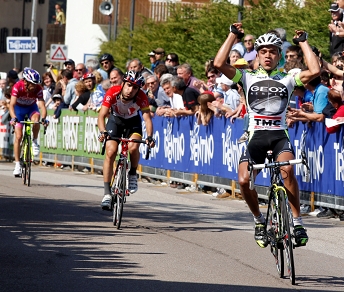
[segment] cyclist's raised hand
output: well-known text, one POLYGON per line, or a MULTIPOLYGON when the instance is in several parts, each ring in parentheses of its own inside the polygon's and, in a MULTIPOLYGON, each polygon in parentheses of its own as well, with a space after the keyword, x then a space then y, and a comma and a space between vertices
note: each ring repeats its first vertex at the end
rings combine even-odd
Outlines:
POLYGON ((293 43, 297 45, 301 42, 305 42, 308 38, 308 33, 303 30, 295 30, 295 34, 293 38, 293 43))
POLYGON ((230 27, 229 29, 232 34, 233 32, 233 34, 242 36, 244 35, 244 31, 242 27, 242 23, 233 23, 230 27))
POLYGON ((150 148, 156 147, 155 146, 155 141, 152 136, 148 136, 146 139, 147 146, 148 144, 150 148))

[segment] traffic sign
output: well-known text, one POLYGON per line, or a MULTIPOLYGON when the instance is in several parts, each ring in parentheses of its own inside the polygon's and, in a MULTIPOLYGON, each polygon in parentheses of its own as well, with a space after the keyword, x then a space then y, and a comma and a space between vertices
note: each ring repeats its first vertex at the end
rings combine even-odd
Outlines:
POLYGON ((37 53, 38 51, 38 41, 37 37, 17 37, 11 36, 6 38, 7 46, 7 53, 37 53))
POLYGON ((68 46, 63 44, 51 44, 50 49, 50 60, 53 61, 65 61, 67 60, 68 52, 68 46))

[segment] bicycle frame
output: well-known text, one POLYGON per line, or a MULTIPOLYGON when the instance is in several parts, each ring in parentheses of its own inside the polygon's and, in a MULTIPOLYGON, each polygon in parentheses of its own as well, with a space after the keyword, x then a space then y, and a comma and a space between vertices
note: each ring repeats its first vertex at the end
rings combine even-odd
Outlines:
MULTIPOLYGON (((130 142, 147 144, 145 140, 132 139, 128 138, 114 138, 111 140, 118 140, 119 142, 118 147, 121 147, 119 158, 117 162, 115 171, 114 172, 110 183, 112 199, 111 205, 113 213, 113 224, 119 229, 121 224, 124 204, 126 201, 126 197, 130 195, 130 192, 128 188, 128 174, 130 167, 129 168, 130 161, 128 160, 129 152, 129 144, 130 142)), ((105 150, 105 145, 108 139, 103 141, 102 154, 104 154, 105 150)), ((148 159, 150 151, 149 145, 148 147, 146 159, 148 159)))
POLYGON ((292 240, 294 236, 290 229, 293 227, 293 216, 289 205, 287 193, 283 183, 280 168, 287 165, 293 165, 301 163, 306 165, 306 171, 309 171, 309 169, 305 155, 302 155, 302 159, 297 159, 281 162, 273 161, 272 151, 268 151, 267 154, 268 163, 262 164, 253 164, 250 160, 249 162, 248 169, 250 173, 250 189, 254 189, 254 170, 269 169, 270 173, 270 186, 268 190, 268 205, 265 226, 267 228, 266 232, 270 246, 271 252, 274 256, 277 270, 281 278, 284 276, 284 254, 287 261, 288 274, 292 284, 295 285, 295 273, 293 251, 295 245, 292 240))

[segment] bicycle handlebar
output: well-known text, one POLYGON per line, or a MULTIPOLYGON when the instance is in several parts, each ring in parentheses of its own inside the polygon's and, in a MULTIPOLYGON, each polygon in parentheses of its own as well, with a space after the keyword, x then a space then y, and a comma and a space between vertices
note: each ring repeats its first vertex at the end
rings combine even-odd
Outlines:
POLYGON ((138 143, 147 144, 147 152, 145 158, 145 160, 148 160, 150 155, 151 149, 151 148, 146 142, 146 140, 135 139, 129 138, 116 137, 112 138, 106 137, 103 142, 102 147, 101 155, 104 155, 105 151, 105 146, 107 141, 110 140, 120 140, 120 142, 130 143, 131 142, 138 143))
POLYGON ((252 164, 252 169, 257 170, 263 169, 266 168, 272 168, 284 166, 289 165, 294 165, 299 164, 304 162, 304 160, 302 159, 294 159, 292 160, 280 162, 276 162, 261 164, 252 164))

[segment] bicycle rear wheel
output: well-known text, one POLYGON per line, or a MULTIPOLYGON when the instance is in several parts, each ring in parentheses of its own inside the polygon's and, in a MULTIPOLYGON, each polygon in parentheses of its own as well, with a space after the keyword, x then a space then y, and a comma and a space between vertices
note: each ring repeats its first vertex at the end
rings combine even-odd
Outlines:
POLYGON ((279 190, 279 199, 281 206, 282 227, 283 237, 283 244, 284 254, 286 259, 287 265, 287 271, 292 285, 295 285, 295 269, 294 265, 293 248, 292 233, 290 229, 289 218, 290 220, 290 215, 288 211, 286 197, 285 199, 285 194, 283 191, 279 190))
POLYGON ((271 198, 269 200, 267 222, 267 233, 269 241, 270 246, 270 250, 275 260, 277 271, 281 279, 284 275, 284 267, 283 246, 279 243, 280 235, 279 237, 280 232, 279 230, 281 227, 281 218, 279 210, 278 202, 276 202, 276 197, 274 192, 270 193, 271 198))

